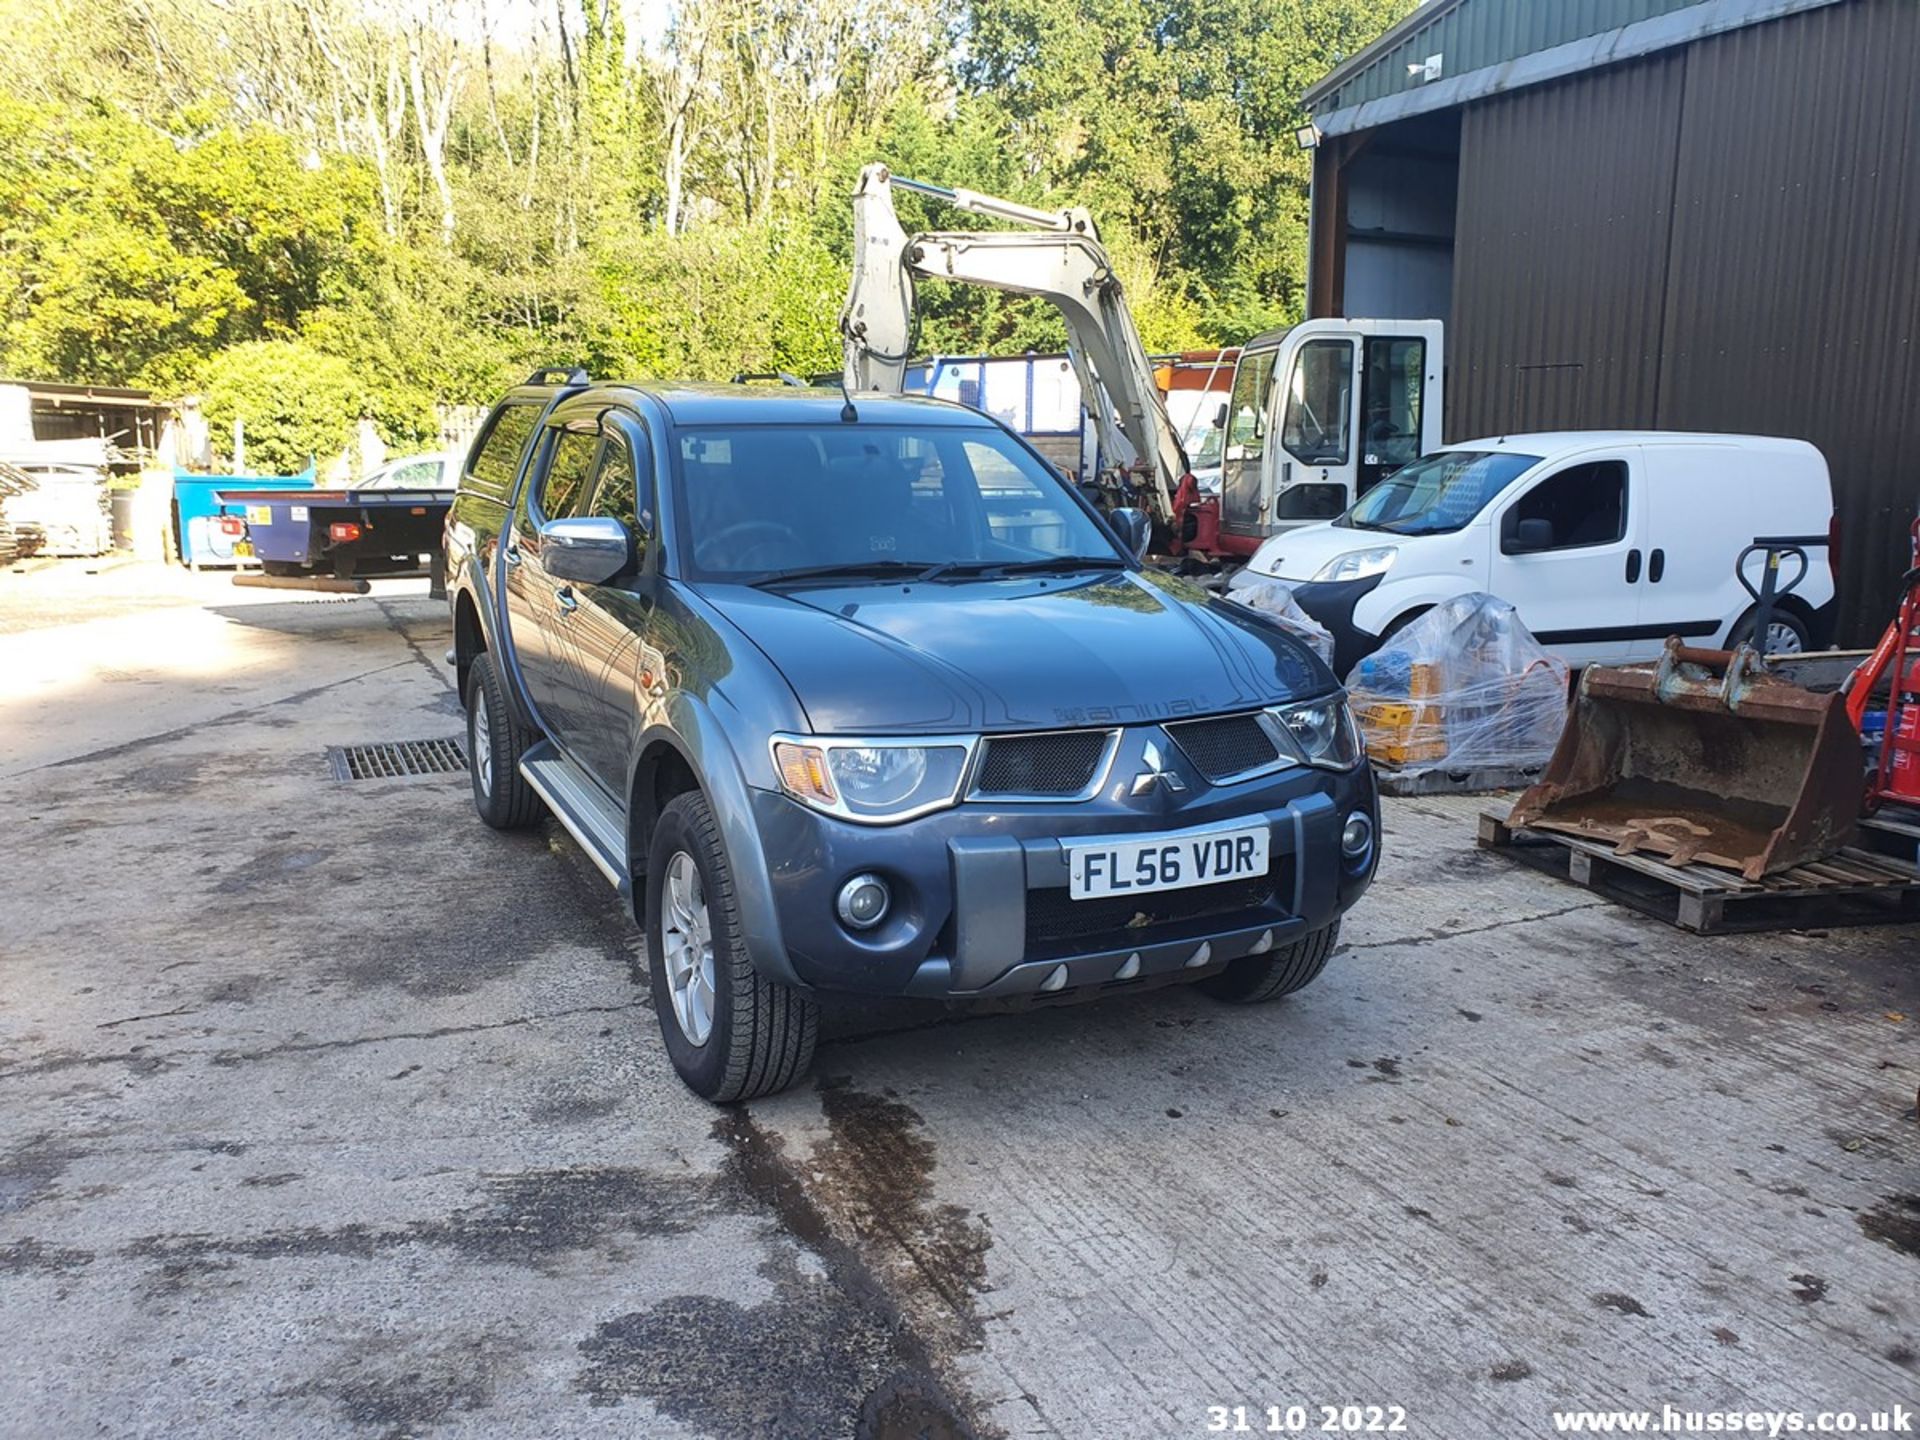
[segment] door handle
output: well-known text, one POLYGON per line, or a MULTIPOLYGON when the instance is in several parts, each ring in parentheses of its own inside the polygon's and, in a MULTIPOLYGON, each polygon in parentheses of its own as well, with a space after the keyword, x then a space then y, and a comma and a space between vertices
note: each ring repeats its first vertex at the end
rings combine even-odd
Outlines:
POLYGON ((1650 552, 1648 567, 1648 577, 1650 583, 1659 583, 1663 577, 1664 571, 1664 549, 1656 548, 1650 552))
POLYGON ((563 615, 571 615, 578 607, 578 602, 570 586, 564 586, 557 589, 555 593, 559 609, 563 615))
POLYGON ((1625 578, 1627 583, 1631 585, 1639 581, 1642 568, 1642 557, 1641 552, 1637 547, 1628 552, 1625 564, 1625 578))

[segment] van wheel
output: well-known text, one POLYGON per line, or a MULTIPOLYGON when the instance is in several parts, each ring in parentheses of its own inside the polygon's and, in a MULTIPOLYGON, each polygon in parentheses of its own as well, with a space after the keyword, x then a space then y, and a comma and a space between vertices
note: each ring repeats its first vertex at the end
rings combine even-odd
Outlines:
MULTIPOLYGON (((1810 644, 1809 632, 1804 622, 1790 610, 1775 608, 1767 629, 1767 654, 1797 654, 1806 651, 1810 644)), ((1756 643, 1756 611, 1750 610, 1730 631, 1726 647, 1730 650, 1743 644, 1752 645, 1756 643)))
POLYGON ((541 814, 541 801, 519 771, 519 760, 534 738, 514 718, 506 699, 504 687, 488 653, 482 652, 473 659, 469 672, 466 697, 468 762, 476 810, 483 821, 494 829, 508 830, 529 826, 541 814))
POLYGON ((1200 990, 1227 1003, 1250 1004, 1276 999, 1304 988, 1321 973, 1338 940, 1341 922, 1336 921, 1266 955, 1242 957, 1230 962, 1223 971, 1197 982, 1200 990))
POLYGON ((649 847, 646 898, 648 964, 654 1008, 671 1063, 687 1087, 710 1102, 730 1103, 786 1090, 809 1071, 817 1035, 817 1007, 810 997, 761 975, 746 952, 733 877, 706 797, 696 791, 677 796, 663 811, 649 847))

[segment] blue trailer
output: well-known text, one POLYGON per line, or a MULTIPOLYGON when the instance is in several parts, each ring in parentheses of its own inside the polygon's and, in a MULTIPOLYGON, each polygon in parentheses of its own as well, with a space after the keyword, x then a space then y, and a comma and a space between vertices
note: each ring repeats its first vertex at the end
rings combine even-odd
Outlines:
POLYGON ((452 491, 316 490, 305 492, 236 489, 220 493, 223 501, 243 511, 249 541, 262 569, 260 576, 236 576, 236 584, 278 584, 288 588, 343 589, 363 593, 368 589, 367 577, 430 574, 439 593, 441 547, 446 516, 454 496, 452 491))
POLYGON ((390 463, 348 488, 295 492, 243 482, 220 492, 219 499, 242 513, 250 545, 262 568, 260 577, 237 577, 235 583, 366 592, 368 576, 432 575, 434 594, 441 593, 440 559, 446 517, 454 496, 453 488, 441 488, 455 472, 449 456, 436 454, 411 456, 390 463))

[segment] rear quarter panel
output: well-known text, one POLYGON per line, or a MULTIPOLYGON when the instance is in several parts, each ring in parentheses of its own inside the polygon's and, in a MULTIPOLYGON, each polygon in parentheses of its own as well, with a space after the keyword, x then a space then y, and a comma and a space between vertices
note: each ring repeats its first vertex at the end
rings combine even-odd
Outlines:
MULTIPOLYGON (((1648 474, 1645 550, 1664 552, 1664 572, 1660 582, 1642 581, 1642 627, 1716 624, 1713 634, 1695 637, 1693 643, 1721 643, 1754 602, 1734 573, 1739 553, 1759 536, 1827 536, 1833 511, 1830 481, 1824 458, 1805 442, 1769 440, 1757 444, 1730 438, 1726 443, 1649 445, 1642 451, 1648 474)), ((1814 612, 1833 600, 1834 589, 1825 546, 1809 547, 1807 571, 1792 595, 1814 612)), ((1758 587, 1764 559, 1757 555, 1746 561, 1746 575, 1758 587)), ((1638 647, 1657 654, 1658 640, 1638 647)), ((1789 561, 1782 578, 1792 579, 1793 562, 1789 561)))

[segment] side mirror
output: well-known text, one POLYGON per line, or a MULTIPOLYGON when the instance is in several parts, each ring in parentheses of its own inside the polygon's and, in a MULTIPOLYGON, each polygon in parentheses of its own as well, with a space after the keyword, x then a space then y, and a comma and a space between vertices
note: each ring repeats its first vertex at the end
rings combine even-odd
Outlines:
POLYGON ((1228 402, 1222 402, 1217 409, 1212 427, 1224 430, 1227 426, 1229 414, 1229 406, 1228 402))
POLYGON ((1527 518, 1519 520, 1506 547, 1507 553, 1527 553, 1552 549, 1555 543, 1555 535, 1552 523, 1544 518, 1527 518))
POLYGON ((633 560, 633 542, 623 522, 609 517, 583 517, 548 521, 539 528, 541 566, 556 578, 596 585, 610 580, 628 568, 633 560))
POLYGON ((1117 507, 1110 512, 1109 519, 1116 533, 1126 548, 1136 560, 1144 559, 1151 541, 1151 519, 1146 511, 1133 507, 1117 507))

